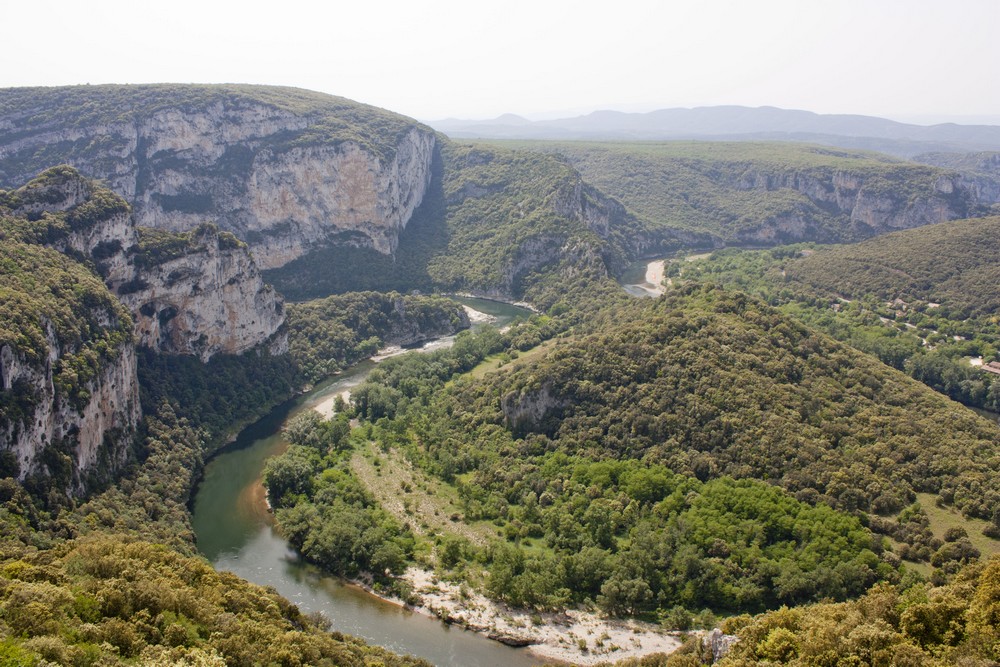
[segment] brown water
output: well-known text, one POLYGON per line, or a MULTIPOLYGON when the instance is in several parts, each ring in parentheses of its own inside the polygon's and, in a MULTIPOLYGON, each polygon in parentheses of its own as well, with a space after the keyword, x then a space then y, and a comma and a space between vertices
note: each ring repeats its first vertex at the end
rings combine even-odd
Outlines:
MULTIPOLYGON (((525 667, 542 662, 523 649, 509 648, 475 633, 451 627, 439 621, 389 603, 301 561, 297 555, 273 529, 260 480, 265 461, 288 447, 281 434, 281 426, 292 416, 360 383, 376 365, 366 360, 307 395, 283 405, 243 431, 233 444, 214 457, 207 465, 194 502, 193 523, 200 551, 220 570, 230 571, 256 584, 271 586, 306 612, 320 612, 330 620, 335 630, 357 636, 398 653, 415 655, 441 666, 492 667, 525 667)), ((514 317, 527 315, 526 310, 489 301, 462 299, 464 304, 499 317, 499 326, 514 317)))

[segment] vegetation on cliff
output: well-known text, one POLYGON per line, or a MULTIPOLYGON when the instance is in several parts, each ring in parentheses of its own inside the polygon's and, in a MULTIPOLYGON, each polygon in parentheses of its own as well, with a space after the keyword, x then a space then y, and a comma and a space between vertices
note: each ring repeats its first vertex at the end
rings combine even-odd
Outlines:
POLYGON ((468 326, 468 318, 461 306, 454 301, 441 297, 371 292, 355 292, 288 306, 289 352, 301 371, 313 382, 328 377, 354 362, 371 356, 387 344, 411 344, 453 333, 468 326))
MULTIPOLYGON (((433 179, 423 202, 401 234, 395 257, 388 257, 368 248, 355 248, 349 243, 317 251, 264 275, 292 299, 313 298, 335 292, 375 289, 388 290, 466 291, 518 299, 564 262, 570 271, 604 278, 623 267, 646 226, 628 214, 618 204, 587 185, 573 168, 555 156, 480 144, 461 144, 443 140, 433 166, 433 179)), ((669 234, 660 234, 652 242, 657 248, 677 248, 681 244, 669 234)))
MULTIPOLYGON (((72 135, 88 128, 114 126, 134 128, 136 124, 156 118, 158 114, 212 110, 219 113, 232 113, 262 105, 296 122, 290 124, 296 128, 263 139, 271 150, 282 151, 322 144, 331 145, 351 141, 386 161, 392 161, 398 139, 418 125, 412 119, 343 98, 296 88, 252 85, 151 84, 147 85, 96 85, 43 88, 10 88, 0 90, 0 115, 11 124, 5 134, 9 141, 45 132, 66 132, 72 135)), ((126 149, 128 137, 102 132, 95 138, 84 131, 82 138, 48 144, 43 149, 10 153, 0 164, 0 184, 11 186, 28 174, 36 173, 51 166, 89 157, 118 141, 126 149)))
POLYGON ((216 225, 206 222, 187 232, 176 232, 152 228, 138 228, 138 241, 134 256, 136 266, 143 269, 158 266, 191 254, 205 251, 207 243, 218 244, 219 250, 228 250, 240 248, 246 248, 246 244, 240 241, 230 232, 220 231, 216 225))
MULTIPOLYGON (((125 344, 131 341, 132 317, 93 273, 55 250, 4 239, 0 236, 0 346, 42 373, 50 354, 59 355, 52 371, 56 396, 81 410, 89 399, 88 384, 112 360, 117 358, 125 344)), ((15 422, 28 415, 27 408, 34 403, 34 390, 17 383, 12 387, 0 390, 0 422, 15 422)), ((4 233, 6 219, 0 219, 0 235, 4 233)))
POLYGON ((728 243, 807 240, 823 242, 854 241, 879 232, 851 217, 856 196, 877 202, 882 214, 898 214, 917 201, 926 201, 929 207, 947 208, 954 218, 965 217, 979 210, 970 190, 940 191, 938 179, 958 178, 956 172, 908 162, 878 154, 787 142, 570 142, 492 142, 562 155, 585 179, 619 201, 646 223, 675 229, 710 233, 716 240, 728 243), (756 238, 758 230, 772 226, 777 231, 772 239, 756 238), (846 187, 854 196, 842 202, 834 194, 837 187, 846 187))

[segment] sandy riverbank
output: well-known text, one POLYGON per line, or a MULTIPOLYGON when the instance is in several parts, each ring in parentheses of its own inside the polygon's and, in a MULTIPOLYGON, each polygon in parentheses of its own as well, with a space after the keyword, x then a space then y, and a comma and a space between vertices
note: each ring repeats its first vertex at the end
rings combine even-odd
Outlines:
POLYGON ((659 260, 648 263, 645 277, 645 281, 653 288, 650 290, 659 295, 664 293, 664 285, 663 285, 665 270, 665 260, 659 260))
POLYGON ((641 622, 608 620, 592 612, 576 611, 537 614, 508 608, 457 584, 437 579, 431 571, 410 567, 402 578, 411 584, 421 603, 415 610, 480 633, 503 643, 525 646, 541 659, 578 665, 590 665, 658 653, 671 653, 680 646, 682 640, 655 625, 641 622))

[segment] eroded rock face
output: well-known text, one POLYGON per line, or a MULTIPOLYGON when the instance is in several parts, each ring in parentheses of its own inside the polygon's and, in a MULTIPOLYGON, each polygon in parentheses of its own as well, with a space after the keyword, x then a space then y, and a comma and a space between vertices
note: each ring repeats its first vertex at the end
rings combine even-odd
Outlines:
POLYGON ((313 249, 335 242, 369 245, 384 254, 395 251, 398 235, 421 202, 429 184, 436 136, 430 129, 396 116, 385 129, 376 123, 386 112, 303 91, 259 88, 270 96, 264 102, 242 88, 107 86, 102 97, 77 88, 40 90, 33 96, 17 90, 0 91, 0 95, 18 96, 10 106, 25 109, 6 118, 9 140, 0 139, 0 185, 16 185, 56 162, 71 164, 88 177, 102 179, 132 205, 136 225, 184 232, 209 219, 248 243, 260 268, 277 268, 313 249), (125 98, 123 113, 86 113, 68 107, 84 98, 103 108, 112 94, 125 98), (48 164, 38 164, 35 155, 47 155, 48 164), (295 102, 282 105, 282 92, 295 102), (27 122, 33 116, 53 121, 27 122))
POLYGON ((336 147, 319 146, 295 150, 285 154, 265 156, 256 161, 247 183, 246 200, 249 204, 248 214, 240 223, 246 227, 232 230, 250 243, 259 265, 264 269, 279 267, 338 237, 353 235, 353 242, 366 244, 387 255, 395 251, 399 234, 423 198, 431 178, 430 161, 434 146, 433 136, 414 129, 402 139, 392 160, 385 165, 375 156, 352 143, 336 147))
POLYGON ((140 345, 162 352, 195 355, 206 361, 218 353, 239 354, 269 340, 278 352, 284 347, 279 330, 284 321, 283 301, 271 286, 265 285, 257 268, 245 245, 211 225, 204 225, 190 233, 190 246, 183 254, 160 262, 138 263, 133 281, 119 291, 119 297, 136 317, 136 336, 140 345))
MULTIPOLYGON (((71 492, 82 493, 85 489, 88 476, 94 474, 105 479, 115 475, 128 458, 140 416, 135 347, 131 342, 125 344, 103 363, 100 371, 83 387, 89 397, 81 404, 57 392, 54 381, 54 371, 66 355, 75 351, 61 347, 49 322, 43 322, 47 335, 47 352, 43 364, 29 362, 11 346, 0 347, 0 380, 4 391, 32 397, 32 406, 22 418, 0 420, 0 450, 13 454, 19 479, 38 473, 50 476, 64 476, 71 492)), ((111 313, 95 313, 95 319, 106 319, 111 313)))
POLYGON ((551 384, 545 383, 536 388, 511 392, 505 395, 501 402, 501 408, 504 416, 505 426, 518 436, 522 436, 526 433, 546 430, 545 422, 553 414, 570 405, 568 400, 554 394, 551 384))
POLYGON ((813 174, 792 171, 776 172, 750 168, 731 183, 740 189, 773 191, 784 189, 799 192, 833 216, 847 216, 851 230, 824 229, 813 211, 803 210, 800 215, 793 211, 762 222, 760 226, 740 233, 739 241, 766 244, 811 240, 826 242, 842 241, 844 237, 860 239, 883 233, 965 217, 976 195, 957 177, 940 176, 932 189, 909 195, 905 193, 888 191, 870 183, 864 174, 837 170, 826 179, 813 174))
POLYGON ((275 354, 286 350, 283 301, 263 280, 246 244, 208 222, 185 234, 136 229, 125 201, 66 166, 49 169, 27 185, 0 198, 0 240, 14 248, 11 261, 0 267, 15 288, 11 302, 21 306, 13 321, 38 333, 0 340, 0 454, 4 474, 49 476, 72 492, 85 492, 89 478, 112 478, 128 458, 140 416, 136 354, 137 343, 162 353, 192 354, 206 360, 219 353, 237 354, 266 343, 275 354), (53 314, 36 305, 54 293, 82 324, 56 326, 67 314, 53 314), (35 281, 24 278, 38 268, 38 279, 48 291, 31 291, 35 281), (16 259, 22 254, 35 259, 36 264, 16 259))
POLYGON ((73 168, 62 166, 48 170, 16 192, 14 215, 35 218, 45 223, 52 215, 60 232, 36 240, 71 256, 92 261, 106 284, 131 311, 135 319, 138 344, 159 352, 195 355, 206 361, 218 353, 238 354, 268 341, 279 352, 285 344, 278 333, 284 321, 283 299, 264 281, 247 245, 209 223, 201 223, 189 232, 167 234, 152 232, 138 233, 125 200, 88 180, 73 168))

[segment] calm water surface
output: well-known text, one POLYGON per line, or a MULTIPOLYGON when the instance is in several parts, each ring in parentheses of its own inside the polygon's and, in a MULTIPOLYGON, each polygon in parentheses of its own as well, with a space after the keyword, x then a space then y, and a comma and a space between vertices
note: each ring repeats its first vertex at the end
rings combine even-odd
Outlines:
MULTIPOLYGON (((523 649, 513 649, 382 600, 302 562, 281 537, 273 530, 271 516, 265 508, 261 474, 266 459, 282 452, 288 446, 281 436, 281 426, 292 416, 360 383, 376 365, 366 360, 304 396, 284 404, 242 432, 234 443, 208 462, 194 502, 193 522, 199 548, 218 570, 230 571, 256 584, 271 586, 306 612, 323 612, 336 630, 357 636, 398 653, 415 655, 441 666, 490 667, 525 667, 542 662, 523 649)), ((530 314, 523 309, 493 301, 462 297, 461 303, 496 317, 500 327, 515 317, 530 314)))

